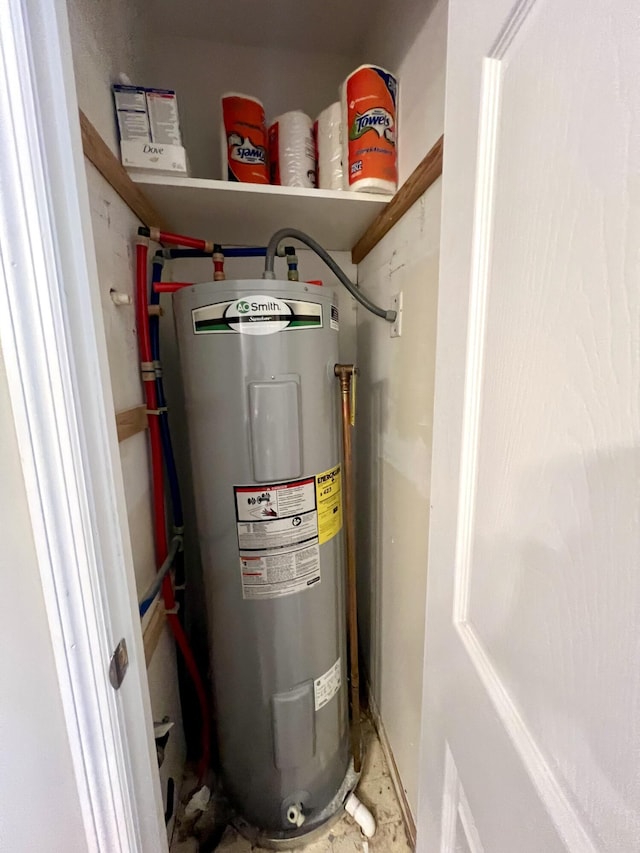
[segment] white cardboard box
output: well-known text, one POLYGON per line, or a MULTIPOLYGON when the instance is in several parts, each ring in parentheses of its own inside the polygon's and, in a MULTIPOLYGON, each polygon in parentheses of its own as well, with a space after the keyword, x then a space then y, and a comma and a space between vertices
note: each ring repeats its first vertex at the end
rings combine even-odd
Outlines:
POLYGON ((123 166, 128 169, 143 170, 161 174, 177 174, 188 175, 188 168, 185 148, 180 145, 160 144, 147 141, 143 139, 121 140, 121 157, 123 166))

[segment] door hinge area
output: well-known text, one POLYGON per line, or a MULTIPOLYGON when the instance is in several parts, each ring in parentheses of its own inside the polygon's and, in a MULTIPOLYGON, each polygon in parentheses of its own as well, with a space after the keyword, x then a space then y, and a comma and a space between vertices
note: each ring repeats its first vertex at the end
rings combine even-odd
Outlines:
POLYGON ((111 685, 115 690, 119 689, 123 681, 128 668, 129 663, 126 642, 123 637, 116 647, 111 657, 109 668, 109 677, 111 685))

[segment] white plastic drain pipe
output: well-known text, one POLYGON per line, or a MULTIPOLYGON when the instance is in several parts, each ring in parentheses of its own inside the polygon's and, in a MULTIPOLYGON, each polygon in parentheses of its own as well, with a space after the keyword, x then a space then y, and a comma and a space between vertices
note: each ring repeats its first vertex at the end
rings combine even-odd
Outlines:
POLYGON ((352 816, 354 820, 360 827, 365 837, 370 839, 374 836, 376 829, 376 822, 374 817, 370 810, 362 803, 354 793, 351 793, 345 803, 345 810, 352 816))

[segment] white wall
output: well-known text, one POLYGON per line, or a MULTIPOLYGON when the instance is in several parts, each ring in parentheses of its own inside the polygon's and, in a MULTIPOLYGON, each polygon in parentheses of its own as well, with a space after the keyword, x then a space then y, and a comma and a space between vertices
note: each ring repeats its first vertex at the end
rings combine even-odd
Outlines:
POLYGON ((381 63, 399 76, 398 136, 399 140, 399 182, 403 183, 443 132, 444 124, 444 100, 448 0, 427 0, 421 3, 403 3, 399 10, 397 1, 386 4, 384 13, 379 15, 366 43, 362 61, 381 63))
POLYGON ((314 118, 323 109, 338 98, 338 87, 356 63, 347 57, 292 49, 277 49, 226 45, 203 39, 179 38, 159 34, 153 36, 153 50, 144 80, 146 84, 176 90, 184 138, 191 165, 191 175, 199 177, 220 178, 220 96, 228 90, 254 95, 264 102, 267 121, 288 110, 301 109, 314 118))
POLYGON ((68 0, 67 4, 78 100, 80 107, 88 116, 102 137, 115 153, 119 150, 118 137, 110 85, 117 80, 117 75, 122 71, 134 78, 142 73, 144 54, 140 53, 148 42, 144 37, 142 6, 129 0, 68 0))
POLYGON ((81 850, 84 835, 75 780, 40 579, 2 356, 0 351, 0 516, 2 520, 3 541, 0 568, 3 590, 0 600, 0 723, 0 851, 15 853, 43 849, 55 853, 81 850))
MULTIPOLYGON (((138 354, 134 306, 115 307, 110 296, 111 288, 133 296, 135 276, 135 236, 140 222, 92 165, 86 160, 91 216, 98 268, 100 292, 108 354, 114 414, 143 403, 138 354)), ((77 93, 80 107, 113 150, 117 151, 117 136, 110 85, 123 68, 134 76, 143 64, 141 22, 134 5, 124 0, 69 0, 68 5, 77 93)), ((156 574, 147 435, 139 434, 121 443, 120 449, 129 527, 138 592, 142 592, 156 574)), ((169 740, 160 774, 163 796, 166 800, 166 781, 171 775, 179 786, 184 764, 185 746, 180 702, 176 687, 177 675, 174 643, 166 635, 160 643, 151 664, 150 695, 154 721, 169 716, 176 723, 169 740)))
MULTIPOLYGON (((362 644, 373 696, 412 812, 416 814, 417 802, 428 539, 441 191, 438 180, 358 266, 358 281, 366 294, 385 307, 395 293, 402 292, 404 303, 402 338, 390 339, 388 325, 361 309, 358 313, 358 359, 361 370, 358 395, 358 464, 359 578, 362 644)), ((386 49, 383 38, 379 43, 380 60, 397 69, 400 79, 400 173, 405 179, 442 133, 447 0, 438 0, 415 33, 392 39, 386 49), (404 49, 407 54, 395 65, 394 52, 404 49)))

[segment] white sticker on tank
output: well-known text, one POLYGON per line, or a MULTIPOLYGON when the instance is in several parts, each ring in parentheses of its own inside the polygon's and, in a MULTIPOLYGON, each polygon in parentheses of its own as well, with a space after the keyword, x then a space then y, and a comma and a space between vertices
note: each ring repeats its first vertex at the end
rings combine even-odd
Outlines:
POLYGON ((332 330, 339 331, 339 311, 336 305, 332 305, 330 311, 330 327, 332 330))
POLYGON ((339 692, 341 685, 341 660, 339 657, 335 664, 326 672, 314 681, 315 711, 319 710, 331 701, 332 698, 339 692))
POLYGON ((308 546, 293 551, 283 552, 272 555, 259 555, 252 553, 241 553, 240 559, 243 599, 249 600, 277 598, 293 594, 317 585, 321 582, 319 545, 308 546))

